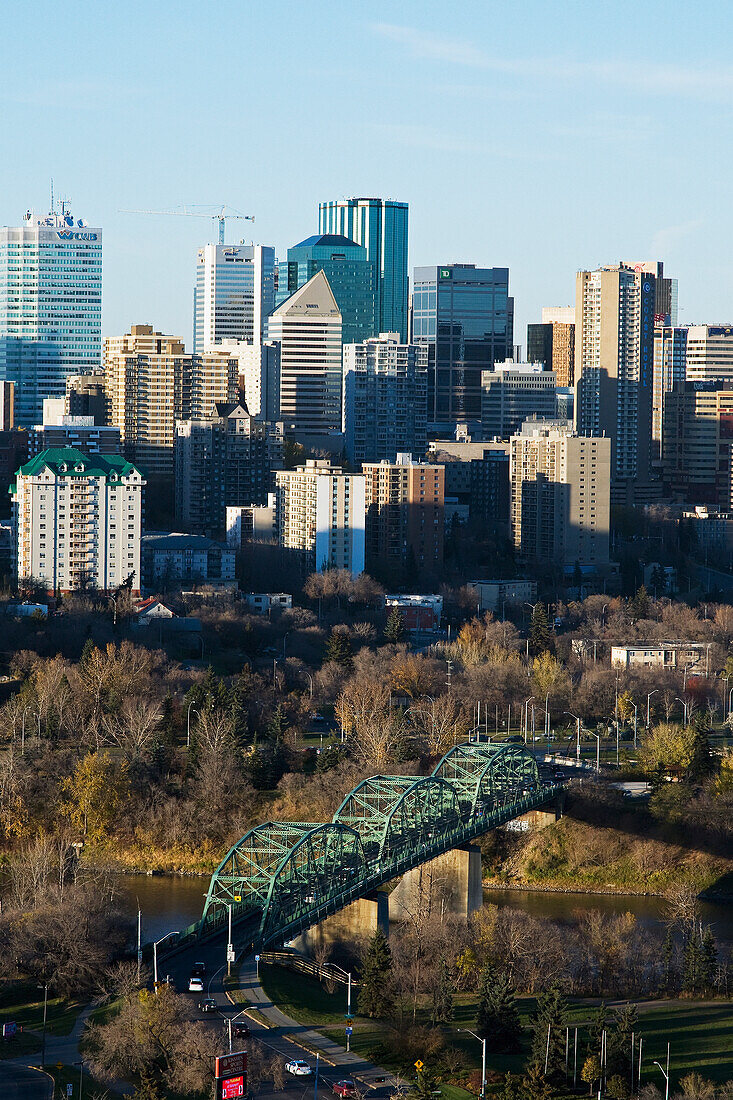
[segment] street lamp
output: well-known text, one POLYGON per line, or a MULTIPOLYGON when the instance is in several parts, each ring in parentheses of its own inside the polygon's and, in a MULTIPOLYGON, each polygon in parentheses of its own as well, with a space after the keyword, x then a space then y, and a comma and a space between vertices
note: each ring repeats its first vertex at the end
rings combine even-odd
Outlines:
POLYGON ((313 678, 311 674, 306 672, 305 673, 309 680, 309 689, 310 697, 312 700, 313 694, 313 678))
POLYGON ((597 753, 596 772, 599 773, 600 771, 600 734, 597 733, 591 730, 590 732, 592 736, 596 737, 597 743, 597 753))
MULTIPOLYGON (((47 982, 42 985, 44 992, 43 1029, 42 1036, 42 1051, 41 1068, 45 1068, 46 1040, 47 1014, 48 992, 48 984, 47 982)), ((39 984, 39 990, 41 987, 39 984)))
POLYGON ((85 1064, 85 1060, 81 1060, 73 1063, 75 1067, 78 1064, 80 1068, 79 1083, 79 1100, 82 1100, 83 1090, 83 1068, 85 1064))
POLYGON ((670 1045, 668 1041, 667 1048, 667 1054, 666 1071, 659 1062, 655 1060, 654 1064, 658 1066, 665 1079, 665 1100, 669 1100, 669 1077, 670 1055, 670 1045))
POLYGON ((651 697, 659 691, 659 689, 655 689, 647 694, 646 722, 647 729, 648 731, 650 724, 650 703, 651 697))
MULTIPOLYGON (((637 731, 638 709, 638 705, 633 703, 634 713, 634 749, 638 748, 637 747, 637 731)), ((618 752, 617 754, 617 765, 618 763, 618 752)))
POLYGON ((524 713, 524 738, 525 744, 527 743, 528 725, 528 717, 529 703, 536 697, 530 696, 525 700, 523 705, 524 713))
POLYGON ((550 692, 546 692, 545 705, 545 731, 548 748, 548 756, 550 753, 550 730, 549 705, 549 696, 550 692))
POLYGON ((178 934, 178 930, 174 930, 167 933, 158 940, 154 942, 153 947, 154 973, 154 989, 157 993, 158 978, 157 959, 157 945, 170 937, 178 934))
POLYGON ((577 752, 576 756, 577 764, 579 767, 581 762, 580 751, 581 720, 577 715, 576 715, 566 710, 565 714, 567 714, 575 719, 577 724, 577 752))
POLYGON ((474 1032, 469 1029, 463 1028, 458 1028, 458 1032, 464 1032, 469 1034, 482 1043, 482 1083, 480 1097, 484 1100, 486 1088, 486 1039, 479 1036, 474 1032))
POLYGON ((675 701, 679 701, 682 705, 683 709, 683 717, 684 725, 687 726, 688 722, 688 706, 687 702, 680 698, 676 696, 675 701))

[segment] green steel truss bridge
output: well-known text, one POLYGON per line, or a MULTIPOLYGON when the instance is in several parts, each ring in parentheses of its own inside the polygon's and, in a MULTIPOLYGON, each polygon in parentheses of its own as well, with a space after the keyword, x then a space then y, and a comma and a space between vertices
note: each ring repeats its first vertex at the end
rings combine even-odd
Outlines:
POLYGON ((557 797, 564 785, 542 780, 535 757, 521 745, 459 744, 448 751, 429 776, 374 776, 359 783, 344 799, 329 823, 267 822, 250 830, 230 849, 212 876, 201 920, 181 933, 173 948, 225 930, 231 910, 235 941, 241 949, 282 943, 409 870, 471 840, 557 797))

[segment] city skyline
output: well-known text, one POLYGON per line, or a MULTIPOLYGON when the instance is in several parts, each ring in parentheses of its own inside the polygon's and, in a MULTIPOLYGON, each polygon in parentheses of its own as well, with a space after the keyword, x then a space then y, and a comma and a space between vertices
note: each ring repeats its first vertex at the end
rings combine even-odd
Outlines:
POLYGON ((659 258, 680 278, 681 322, 730 322, 733 274, 725 246, 733 228, 727 197, 727 153, 719 138, 727 126, 733 71, 723 51, 732 14, 705 4, 690 27, 680 5, 614 6, 613 12, 569 6, 561 12, 531 1, 518 12, 467 2, 458 18, 434 3, 372 4, 367 11, 319 4, 320 17, 277 1, 265 11, 247 11, 247 66, 200 66, 203 51, 216 52, 213 26, 239 26, 238 6, 217 2, 204 18, 193 6, 165 4, 146 14, 135 2, 123 12, 80 3, 63 23, 46 2, 6 12, 0 132, 15 151, 0 167, 0 222, 16 225, 28 206, 46 210, 50 175, 81 217, 105 230, 104 335, 113 335, 145 320, 190 342, 190 303, 196 251, 213 237, 205 220, 124 215, 122 209, 172 209, 184 203, 226 202, 257 219, 254 226, 229 226, 228 239, 272 244, 282 259, 288 246, 318 231, 318 203, 357 194, 390 197, 410 203, 410 267, 459 261, 510 268, 520 334, 545 305, 572 302, 575 272, 631 256, 659 258), (271 78, 300 63, 298 113, 285 84, 271 78), (50 104, 60 104, 75 120, 73 141, 66 126, 48 126, 50 104), (328 117, 330 141, 314 145, 306 119, 328 117), (139 143, 155 144, 154 173, 142 146, 119 173, 120 152, 139 143), (34 67, 13 43, 34 38, 34 67), (245 113, 230 110, 245 90, 249 103, 245 113), (76 46, 82 33, 88 46, 81 67, 76 46), (339 34, 323 40, 322 26, 339 25, 339 34), (39 25, 54 25, 53 35, 33 35, 39 25), (160 258, 165 258, 167 280, 159 279, 160 258), (446 202, 445 179, 453 182, 446 202))

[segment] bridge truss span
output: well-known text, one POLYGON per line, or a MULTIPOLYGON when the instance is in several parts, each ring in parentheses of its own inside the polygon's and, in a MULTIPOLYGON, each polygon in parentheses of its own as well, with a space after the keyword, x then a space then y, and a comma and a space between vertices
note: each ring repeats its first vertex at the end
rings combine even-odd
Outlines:
POLYGON ((360 782, 343 800, 330 821, 325 823, 267 822, 250 830, 230 849, 212 876, 201 921, 187 931, 181 941, 221 931, 231 914, 240 942, 262 947, 283 942, 409 870, 466 843, 563 793, 564 785, 542 780, 534 757, 522 744, 459 744, 446 753, 429 776, 373 776, 360 782))

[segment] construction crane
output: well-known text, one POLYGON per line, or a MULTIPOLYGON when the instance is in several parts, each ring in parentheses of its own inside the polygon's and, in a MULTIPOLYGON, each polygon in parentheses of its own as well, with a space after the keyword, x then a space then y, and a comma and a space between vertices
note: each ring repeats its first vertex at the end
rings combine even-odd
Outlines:
POLYGON ((225 241, 225 224, 227 220, 246 220, 254 222, 254 216, 243 215, 229 206, 221 205, 218 214, 199 213, 192 210, 185 209, 181 210, 120 210, 124 213, 173 216, 189 216, 209 219, 218 222, 218 243, 223 245, 225 241), (233 212, 227 214, 228 210, 233 212))

